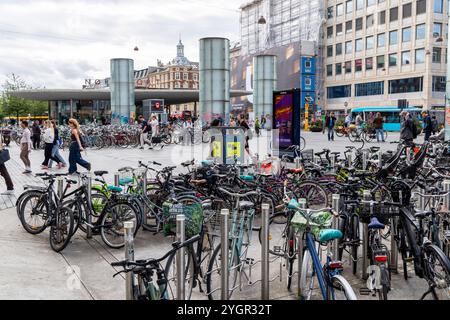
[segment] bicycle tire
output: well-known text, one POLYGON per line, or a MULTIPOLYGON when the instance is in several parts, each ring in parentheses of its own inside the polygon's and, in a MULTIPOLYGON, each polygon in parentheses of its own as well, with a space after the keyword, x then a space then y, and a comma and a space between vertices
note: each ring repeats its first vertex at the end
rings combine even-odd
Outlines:
POLYGON ((319 184, 313 181, 306 180, 297 185, 293 189, 294 195, 299 199, 306 199, 307 207, 311 209, 317 209, 324 208, 328 207, 329 202, 327 193, 325 189, 319 184))
MULTIPOLYGON (((185 300, 191 300, 192 293, 196 283, 197 279, 195 279, 195 269, 194 264, 195 254, 193 251, 193 247, 189 246, 190 247, 185 248, 185 271, 184 275, 185 283, 185 300)), ((171 273, 170 275, 171 270, 176 271, 176 257, 177 253, 176 252, 168 258, 165 268, 165 273, 167 281, 167 292, 169 296, 169 300, 176 300, 176 295, 172 289, 176 287, 177 275, 175 272, 172 278, 171 273), (170 285, 170 281, 174 281, 174 285, 170 285)))
POLYGON ((101 237, 105 244, 109 247, 114 249, 118 249, 123 248, 125 244, 123 224, 126 221, 130 221, 134 222, 134 230, 133 234, 136 235, 138 230, 137 226, 138 218, 138 214, 135 210, 135 208, 126 202, 117 202, 110 206, 108 210, 104 212, 100 218, 100 231, 101 237), (110 234, 115 235, 121 240, 114 244, 108 237, 110 234), (128 212, 125 216, 125 211, 122 207, 128 207, 128 212), (122 227, 117 230, 111 230, 115 226, 122 227), (118 211, 113 210, 117 208, 118 211), (118 208, 119 206, 123 209, 118 208))
POLYGON ((436 296, 438 300, 450 300, 450 260, 440 248, 435 245, 428 245, 424 247, 425 255, 424 261, 426 265, 426 280, 432 282, 435 287, 433 291, 436 296), (436 266, 437 262, 439 264, 441 270, 437 270, 436 266), (434 278, 430 280, 430 276, 434 276, 434 278), (439 289, 438 293, 435 289, 439 289))
POLYGON ((352 271, 355 276, 357 274, 358 262, 358 252, 360 244, 360 221, 358 216, 354 215, 352 218, 352 240, 354 241, 358 240, 358 243, 353 243, 352 246, 352 271))
MULTIPOLYGON (((315 272, 311 255, 308 248, 305 248, 303 256, 303 260, 301 272, 299 275, 300 277, 300 283, 301 293, 300 300, 311 300, 313 292, 314 286, 315 276, 315 272)), ((320 295, 321 299, 322 297, 321 293, 320 295)))
POLYGON ((49 240, 52 250, 58 253, 62 251, 66 248, 70 241, 72 237, 73 233, 74 221, 73 211, 66 207, 61 207, 56 215, 59 215, 59 217, 55 217, 56 221, 50 227, 50 233, 49 240))
POLYGON ((296 259, 296 240, 295 231, 293 227, 289 225, 288 238, 287 236, 286 246, 288 246, 288 255, 286 258, 287 280, 287 287, 288 291, 291 291, 293 272, 294 263, 296 259))
POLYGON ((334 291, 334 300, 341 300, 337 298, 336 290, 341 291, 343 292, 343 296, 344 300, 349 300, 351 301, 358 300, 356 295, 353 289, 347 280, 341 275, 334 275, 331 280, 334 291))
POLYGON ((24 229, 29 233, 33 235, 37 235, 41 233, 47 229, 48 224, 48 220, 50 216, 50 212, 49 205, 47 198, 47 194, 38 191, 29 194, 26 198, 22 201, 19 214, 19 219, 24 229), (37 199, 36 205, 31 208, 32 212, 36 212, 36 216, 41 216, 45 219, 43 219, 43 223, 40 225, 31 225, 26 221, 25 216, 25 211, 27 203, 33 200, 33 198, 37 199), (45 211, 47 213, 45 216, 45 211))

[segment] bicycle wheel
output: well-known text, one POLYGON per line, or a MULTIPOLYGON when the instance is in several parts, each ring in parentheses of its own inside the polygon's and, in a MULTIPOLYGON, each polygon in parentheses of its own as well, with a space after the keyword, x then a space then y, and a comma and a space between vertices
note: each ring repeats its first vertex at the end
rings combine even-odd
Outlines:
POLYGON ((211 136, 208 130, 207 130, 203 132, 202 137, 202 142, 205 143, 209 143, 211 140, 211 136))
POLYGON ((360 244, 360 221, 358 216, 354 215, 352 218, 352 234, 351 238, 352 242, 352 256, 350 257, 352 260, 352 271, 355 276, 357 274, 358 260, 358 251, 360 244))
POLYGON ((357 300, 357 297, 353 289, 347 280, 341 275, 336 275, 331 278, 331 283, 333 290, 330 300, 357 300))
POLYGON ((337 137, 344 137, 344 135, 345 135, 343 130, 341 130, 335 129, 335 133, 337 137))
POLYGON ((311 209, 317 209, 326 208, 328 205, 328 198, 326 190, 319 184, 312 181, 304 181, 299 184, 293 188, 294 193, 297 199, 306 199, 307 207, 311 209))
POLYGON ((306 141, 302 136, 300 139, 300 151, 303 151, 305 149, 306 145, 306 141))
POLYGON ((51 224, 50 231, 50 235, 49 239, 51 248, 56 252, 60 252, 66 248, 69 243, 71 238, 73 234, 74 220, 73 211, 66 207, 64 207, 59 209, 59 212, 56 212, 55 222, 51 224))
POLYGON ((367 143, 371 143, 375 138, 375 135, 373 133, 367 132, 363 132, 363 141, 364 139, 367 143))
POLYGON ((170 145, 172 142, 172 138, 171 134, 166 134, 163 139, 163 141, 166 145, 170 145))
MULTIPOLYGON (((276 256, 283 257, 287 255, 289 247, 287 244, 287 236, 290 234, 288 229, 290 227, 286 225, 286 221, 284 224, 276 223, 276 216, 269 218, 269 253, 276 256)), ((259 241, 262 245, 262 228, 260 228, 258 235, 259 241)))
POLYGON ((295 263, 297 250, 296 245, 296 237, 294 228, 290 225, 288 228, 288 235, 286 239, 286 260, 287 282, 287 287, 288 291, 291 291, 294 263, 295 263))
MULTIPOLYGON (((222 244, 219 244, 216 248, 211 258, 206 276, 207 294, 209 300, 221 300, 221 272, 222 274, 221 265, 221 248, 222 244)), ((233 250, 229 250, 230 257, 228 257, 229 261, 229 299, 230 299, 234 291, 238 287, 237 285, 241 267, 238 255, 238 249, 236 246, 233 250)), ((229 242, 230 247, 231 242, 229 242)))
POLYGON ((425 246, 425 256, 424 261, 426 265, 427 275, 428 281, 431 281, 434 287, 434 291, 435 297, 439 300, 450 300, 450 260, 444 253, 441 249, 436 246, 432 245, 425 246))
POLYGON ((124 233, 125 233, 124 224, 126 222, 133 222, 134 227, 133 232, 135 236, 137 232, 138 214, 135 210, 130 204, 126 203, 114 203, 103 215, 100 219, 100 233, 103 241, 110 247, 116 249, 122 248, 125 244, 124 233))
MULTIPOLYGON (((185 269, 184 273, 185 291, 185 300, 190 300, 192 293, 193 289, 196 285, 195 272, 194 262, 195 256, 194 250, 192 246, 184 249, 185 269)), ((165 268, 165 272, 167 281, 167 292, 170 300, 176 300, 177 276, 178 276, 177 269, 177 264, 176 253, 169 257, 165 268)))
POLYGON ((353 143, 357 141, 359 137, 356 131, 357 130, 351 130, 348 134, 348 136, 349 140, 353 143))
MULTIPOLYGON (((303 300, 312 300, 314 290, 318 289, 318 288, 315 282, 316 273, 315 272, 311 255, 307 247, 304 252, 303 259, 302 268, 300 276, 300 282, 301 294, 300 298, 303 300)), ((320 294, 320 299, 323 296, 320 294)))
POLYGON ((22 200, 21 205, 19 212, 19 218, 22 225, 27 232, 31 234, 36 235, 42 233, 47 227, 47 223, 50 215, 49 204, 47 200, 48 198, 47 194, 37 191, 35 192, 31 192, 26 198, 22 200))

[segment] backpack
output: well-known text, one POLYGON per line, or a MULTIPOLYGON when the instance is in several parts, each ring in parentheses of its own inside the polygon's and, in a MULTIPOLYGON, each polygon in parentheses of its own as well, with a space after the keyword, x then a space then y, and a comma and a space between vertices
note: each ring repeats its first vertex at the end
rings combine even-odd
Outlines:
POLYGON ((418 136, 418 130, 416 124, 415 125, 414 121, 411 120, 412 125, 412 129, 411 127, 412 131, 413 139, 416 139, 418 136))

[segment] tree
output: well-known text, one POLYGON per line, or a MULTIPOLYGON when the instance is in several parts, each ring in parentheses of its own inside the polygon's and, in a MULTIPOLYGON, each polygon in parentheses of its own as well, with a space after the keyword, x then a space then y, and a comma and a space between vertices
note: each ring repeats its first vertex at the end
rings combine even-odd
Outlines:
POLYGON ((30 115, 34 116, 46 114, 48 111, 47 103, 43 102, 27 100, 15 97, 11 95, 11 92, 22 90, 33 89, 25 81, 18 76, 13 73, 13 74, 7 76, 7 80, 5 82, 2 86, 3 91, 0 98, 0 112, 3 116, 7 116, 11 117, 13 116, 17 117, 18 122, 20 116, 26 116, 30 115))

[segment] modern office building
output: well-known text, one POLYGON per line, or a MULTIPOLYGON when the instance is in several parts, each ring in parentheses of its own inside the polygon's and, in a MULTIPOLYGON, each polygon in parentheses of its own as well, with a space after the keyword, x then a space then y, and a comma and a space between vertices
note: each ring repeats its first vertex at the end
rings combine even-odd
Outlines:
POLYGON ((324 40, 325 55, 323 77, 326 89, 325 104, 326 109, 343 113, 356 107, 379 106, 397 106, 399 99, 407 99, 410 106, 428 109, 437 109, 445 107, 446 70, 448 29, 447 20, 447 2, 443 0, 330 0, 326 1, 327 17, 324 40))

